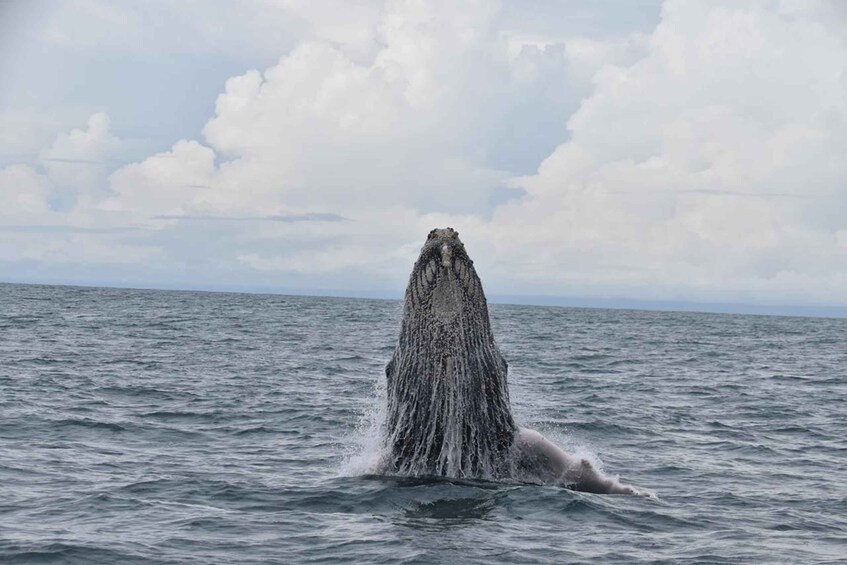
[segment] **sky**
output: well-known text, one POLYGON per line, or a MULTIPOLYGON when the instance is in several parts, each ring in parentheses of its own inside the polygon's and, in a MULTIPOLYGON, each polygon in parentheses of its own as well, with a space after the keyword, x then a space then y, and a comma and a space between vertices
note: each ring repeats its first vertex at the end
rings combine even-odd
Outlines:
POLYGON ((571 0, 488 1, 245 0, 241 1, 0 0, 0 281, 400 297, 414 260, 430 228, 451 226, 459 231, 489 295, 670 302, 847 307, 847 3, 836 0, 583 1, 571 0))

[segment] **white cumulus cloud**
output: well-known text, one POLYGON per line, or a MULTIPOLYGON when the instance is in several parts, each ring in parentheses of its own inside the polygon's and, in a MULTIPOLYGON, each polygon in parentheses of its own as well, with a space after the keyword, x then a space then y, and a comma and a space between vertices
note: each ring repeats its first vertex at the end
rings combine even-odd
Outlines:
POLYGON ((606 66, 595 77, 595 89, 567 123, 571 138, 542 163, 537 174, 513 181, 528 191, 527 199, 498 208, 493 222, 482 228, 495 245, 502 271, 519 272, 524 284, 546 291, 686 298, 847 302, 847 293, 840 288, 847 275, 845 249, 838 236, 847 226, 847 162, 842 158, 847 147, 847 49, 844 33, 816 10, 803 10, 799 4, 665 2, 661 23, 650 37, 647 55, 629 66, 606 66))

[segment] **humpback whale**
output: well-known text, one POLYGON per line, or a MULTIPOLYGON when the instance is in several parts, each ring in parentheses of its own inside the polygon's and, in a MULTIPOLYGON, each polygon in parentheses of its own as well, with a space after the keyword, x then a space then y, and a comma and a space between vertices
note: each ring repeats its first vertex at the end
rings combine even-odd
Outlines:
POLYGON ((606 476, 586 459, 568 454, 536 431, 517 426, 511 411, 507 381, 508 365, 495 343, 482 284, 457 231, 447 228, 431 230, 412 271, 405 294, 403 316, 398 344, 385 370, 387 407, 380 467, 386 472, 414 476, 438 476, 461 479, 510 480, 560 485, 575 490, 597 493, 640 494, 637 489, 606 476))

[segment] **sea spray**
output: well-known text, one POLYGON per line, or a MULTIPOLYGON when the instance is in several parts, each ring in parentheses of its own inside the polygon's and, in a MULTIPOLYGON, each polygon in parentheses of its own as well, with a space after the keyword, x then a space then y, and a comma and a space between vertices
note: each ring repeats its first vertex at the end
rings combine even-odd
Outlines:
POLYGON ((386 404, 386 389, 384 379, 377 379, 373 389, 373 394, 361 415, 352 434, 347 442, 347 451, 339 470, 339 476, 348 476, 369 475, 382 471, 382 462, 386 457, 384 444, 386 404))

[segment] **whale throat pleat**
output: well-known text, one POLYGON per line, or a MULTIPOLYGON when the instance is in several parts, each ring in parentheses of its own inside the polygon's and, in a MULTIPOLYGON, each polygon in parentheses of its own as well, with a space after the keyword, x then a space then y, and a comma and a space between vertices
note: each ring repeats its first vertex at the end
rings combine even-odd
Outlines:
POLYGON ((412 272, 406 294, 400 338, 392 359, 386 368, 388 401, 386 439, 395 472, 413 475, 436 475, 460 478, 495 478, 507 475, 508 454, 516 429, 510 409, 506 378, 507 366, 493 340, 485 298, 479 279, 469 260, 454 256, 442 262, 443 254, 428 259, 422 255, 412 272))

